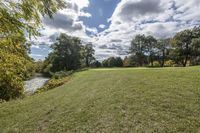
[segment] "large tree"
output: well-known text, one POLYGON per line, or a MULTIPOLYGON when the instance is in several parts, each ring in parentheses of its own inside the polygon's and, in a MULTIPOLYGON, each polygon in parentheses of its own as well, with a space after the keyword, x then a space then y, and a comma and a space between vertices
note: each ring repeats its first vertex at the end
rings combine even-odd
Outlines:
POLYGON ((190 63, 193 65, 200 65, 200 26, 198 27, 194 27, 192 31, 193 33, 193 37, 191 47, 191 52, 192 50, 191 54, 190 63))
POLYGON ((94 55, 95 51, 93 47, 92 43, 90 43, 86 44, 83 48, 83 59, 84 57, 86 67, 89 67, 93 60, 94 61, 95 60, 94 55))
POLYGON ((75 70, 79 68, 80 68, 81 64, 80 59, 81 61, 81 53, 80 55, 81 47, 81 42, 79 38, 69 36, 63 33, 62 32, 58 38, 57 37, 57 42, 55 42, 52 46, 53 51, 52 52, 49 57, 50 61, 52 65, 52 66, 51 70, 54 72, 64 70, 75 70))
POLYGON ((145 38, 145 48, 146 46, 145 50, 146 48, 145 52, 148 56, 148 60, 149 64, 151 64, 152 67, 153 65, 153 63, 155 55, 155 51, 157 43, 156 37, 155 39, 154 37, 150 35, 146 37, 145 38))
POLYGON ((145 44, 145 35, 136 35, 134 39, 132 39, 131 44, 130 51, 132 55, 137 57, 139 65, 142 66, 144 65, 145 59, 145 47, 146 49, 145 44))
POLYGON ((178 57, 178 61, 185 67, 192 54, 192 49, 193 45, 192 40, 194 39, 194 35, 192 30, 190 29, 188 29, 177 33, 173 38, 171 41, 172 44, 174 48, 174 55, 178 57))
POLYGON ((159 62, 161 67, 164 67, 165 61, 167 57, 167 53, 168 54, 171 47, 170 44, 170 39, 162 39, 158 40, 158 42, 156 46, 156 50, 158 59, 159 62))

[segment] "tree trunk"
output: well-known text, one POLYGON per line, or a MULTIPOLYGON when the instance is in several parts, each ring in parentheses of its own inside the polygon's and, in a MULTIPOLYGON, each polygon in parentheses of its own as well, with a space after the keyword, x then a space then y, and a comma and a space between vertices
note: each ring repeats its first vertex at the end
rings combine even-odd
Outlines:
POLYGON ((153 59, 151 53, 149 57, 149 62, 151 65, 152 68, 153 66, 153 59))
POLYGON ((151 58, 151 67, 153 67, 153 60, 151 58))
POLYGON ((89 67, 89 61, 87 56, 86 59, 86 67, 89 67))
POLYGON ((186 67, 188 59, 188 55, 186 55, 185 60, 183 63, 183 67, 186 67))
POLYGON ((164 67, 165 59, 165 51, 163 49, 162 61, 161 67, 164 67))

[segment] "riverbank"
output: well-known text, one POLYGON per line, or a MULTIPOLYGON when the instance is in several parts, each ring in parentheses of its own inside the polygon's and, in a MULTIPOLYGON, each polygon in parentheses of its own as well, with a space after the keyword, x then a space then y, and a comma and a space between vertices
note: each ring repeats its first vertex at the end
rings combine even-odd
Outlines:
POLYGON ((51 79, 47 77, 45 77, 41 74, 40 73, 36 73, 31 79, 24 82, 25 83, 24 87, 25 89, 25 93, 29 95, 33 94, 35 91, 45 85, 48 81, 49 80, 51 79))

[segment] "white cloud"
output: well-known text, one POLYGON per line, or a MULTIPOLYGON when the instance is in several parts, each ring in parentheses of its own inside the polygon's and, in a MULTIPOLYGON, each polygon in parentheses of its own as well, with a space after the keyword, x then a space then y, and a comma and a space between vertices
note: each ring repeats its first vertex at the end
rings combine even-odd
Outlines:
POLYGON ((100 24, 99 27, 99 28, 104 29, 106 26, 104 24, 100 24))
POLYGON ((98 32, 97 28, 94 27, 90 28, 88 27, 85 29, 93 34, 97 34, 98 32))
MULTIPOLYGON (((200 25, 200 13, 197 11, 200 11, 200 0, 122 0, 119 2, 112 15, 108 20, 111 24, 107 27, 101 23, 98 27, 105 30, 99 34, 96 27, 92 27, 92 28, 85 25, 79 20, 79 16, 92 17, 90 13, 84 11, 82 10, 90 5, 89 0, 67 0, 70 6, 66 9, 59 11, 52 21, 48 20, 44 20, 45 28, 42 32, 44 36, 39 39, 42 42, 51 42, 55 41, 55 37, 61 32, 80 37, 83 41, 87 42, 91 42, 95 45, 96 53, 96 57, 100 60, 109 56, 120 56, 124 57, 126 55, 129 48, 131 39, 137 34, 149 34, 153 35, 158 38, 165 38, 170 37, 179 31, 184 29, 193 27, 195 25, 200 25), (87 35, 85 31, 92 33, 92 35, 87 35)), ((103 15, 103 11, 100 7, 97 11, 100 15, 103 15)), ((111 0, 104 0, 107 1, 111 0)))
POLYGON ((102 54, 108 56, 108 55, 112 56, 114 52, 117 55, 123 56, 117 51, 127 51, 129 47, 131 39, 137 34, 145 34, 149 35, 149 34, 153 35, 158 38, 165 38, 173 36, 177 32, 189 28, 191 28, 196 25, 200 25, 200 13, 198 12, 200 9, 200 0, 189 0, 191 1, 185 0, 121 0, 114 11, 112 16, 108 20, 111 24, 107 29, 97 35, 97 37, 94 43, 99 46, 98 51, 102 52, 97 52, 97 56, 99 55, 103 58, 102 54), (113 44, 116 49, 112 48, 113 52, 111 53, 108 52, 106 55, 105 51, 113 44), (118 49, 120 45, 122 49, 118 49), (103 49, 104 51, 100 51, 103 49), (106 45, 107 47, 103 46, 106 45))
MULTIPOLYGON (((47 18, 49 17, 44 17, 42 21, 43 21, 43 27, 44 28, 40 29, 40 34, 41 32, 42 36, 37 38, 38 39, 32 39, 32 42, 33 40, 35 44, 42 44, 47 43, 45 44, 51 45, 56 39, 60 32, 61 33, 62 32, 68 34, 72 36, 75 36, 83 38, 84 40, 88 40, 89 38, 86 33, 86 30, 88 30, 87 26, 84 25, 82 21, 79 20, 79 17, 91 17, 91 14, 87 12, 83 11, 83 9, 89 6, 89 0, 66 0, 67 8, 65 9, 60 10, 55 14, 53 15, 53 19, 47 18), (52 36, 54 37, 52 40, 52 36)), ((97 30, 96 32, 93 28, 93 32, 96 34, 97 34, 97 30)))

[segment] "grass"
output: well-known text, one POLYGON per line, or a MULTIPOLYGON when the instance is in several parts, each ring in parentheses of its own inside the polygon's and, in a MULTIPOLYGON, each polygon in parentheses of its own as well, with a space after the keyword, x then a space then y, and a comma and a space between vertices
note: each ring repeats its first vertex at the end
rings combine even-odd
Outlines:
POLYGON ((189 67, 187 68, 158 68, 150 69, 142 68, 136 69, 132 68, 124 69, 93 69, 77 73, 72 78, 72 79, 62 86, 46 92, 23 99, 0 104, 0 132, 21 132, 25 133, 36 132, 49 133, 53 132, 78 133, 121 133, 144 132, 193 132, 200 132, 200 67, 189 67))

